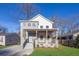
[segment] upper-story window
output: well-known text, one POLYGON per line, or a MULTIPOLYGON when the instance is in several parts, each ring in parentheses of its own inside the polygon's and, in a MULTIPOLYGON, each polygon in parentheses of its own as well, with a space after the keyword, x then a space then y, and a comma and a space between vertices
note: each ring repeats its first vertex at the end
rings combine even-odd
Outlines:
POLYGON ((31 26, 31 23, 28 23, 28 26, 31 26))
POLYGON ((35 28, 36 24, 35 23, 32 24, 35 28))
POLYGON ((43 26, 40 26, 40 28, 43 28, 43 26))
POLYGON ((46 28, 49 28, 49 26, 46 26, 46 28))

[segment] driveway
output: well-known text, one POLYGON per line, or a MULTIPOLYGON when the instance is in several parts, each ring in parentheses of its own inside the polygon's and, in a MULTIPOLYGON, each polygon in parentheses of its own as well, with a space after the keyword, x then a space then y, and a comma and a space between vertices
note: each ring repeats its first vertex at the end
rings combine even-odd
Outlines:
POLYGON ((19 45, 16 45, 2 49, 0 49, 0 56, 19 56, 30 55, 33 51, 33 49, 21 49, 23 48, 19 45))

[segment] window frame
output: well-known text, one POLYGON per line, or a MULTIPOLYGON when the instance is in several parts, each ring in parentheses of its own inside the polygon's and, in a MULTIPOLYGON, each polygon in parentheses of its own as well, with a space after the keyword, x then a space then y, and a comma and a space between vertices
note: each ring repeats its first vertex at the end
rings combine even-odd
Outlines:
POLYGON ((43 27, 41 24, 40 28, 42 29, 43 27))
POLYGON ((49 27, 47 24, 46 28, 48 29, 49 27))
POLYGON ((32 23, 32 26, 35 27, 36 27, 36 23, 32 23))
POLYGON ((31 26, 31 23, 28 23, 28 26, 31 26))

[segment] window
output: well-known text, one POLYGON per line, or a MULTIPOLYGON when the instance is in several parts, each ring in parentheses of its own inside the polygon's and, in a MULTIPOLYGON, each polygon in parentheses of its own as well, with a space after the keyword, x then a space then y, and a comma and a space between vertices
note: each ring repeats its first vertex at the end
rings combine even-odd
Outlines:
POLYGON ((50 37, 51 36, 48 36, 48 40, 50 37))
POLYGON ((40 36, 40 39, 43 40, 43 36, 40 36))
POLYGON ((28 26, 31 26, 31 23, 28 23, 28 26))
POLYGON ((36 24, 35 23, 32 24, 35 28, 36 24))
POLYGON ((46 26, 46 28, 49 28, 49 26, 46 26))
POLYGON ((43 28, 43 26, 40 26, 40 28, 43 28))

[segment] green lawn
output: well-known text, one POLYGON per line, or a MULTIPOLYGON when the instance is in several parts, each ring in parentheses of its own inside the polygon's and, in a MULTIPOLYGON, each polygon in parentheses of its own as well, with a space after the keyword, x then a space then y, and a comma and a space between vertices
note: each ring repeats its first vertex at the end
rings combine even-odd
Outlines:
POLYGON ((79 56, 79 49, 75 48, 68 47, 64 46, 60 46, 59 48, 35 48, 33 54, 32 52, 32 56, 79 56))
POLYGON ((1 46, 0 44, 0 49, 6 48, 11 46, 1 46))
POLYGON ((0 49, 6 48, 6 46, 0 46, 0 49))

